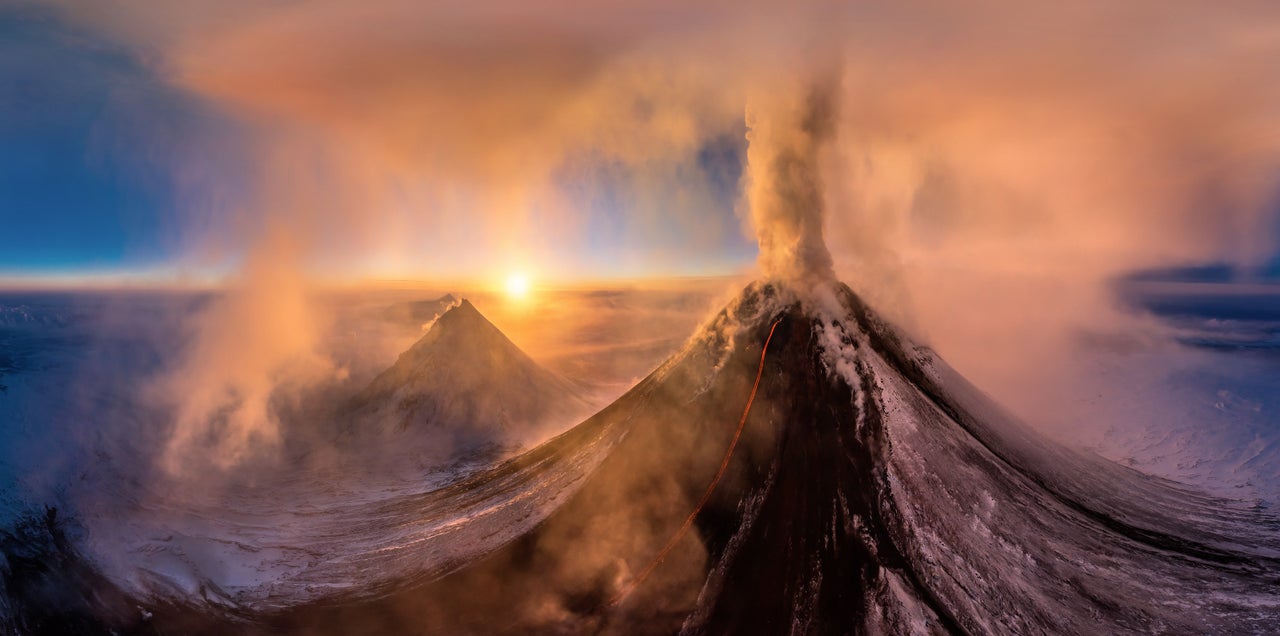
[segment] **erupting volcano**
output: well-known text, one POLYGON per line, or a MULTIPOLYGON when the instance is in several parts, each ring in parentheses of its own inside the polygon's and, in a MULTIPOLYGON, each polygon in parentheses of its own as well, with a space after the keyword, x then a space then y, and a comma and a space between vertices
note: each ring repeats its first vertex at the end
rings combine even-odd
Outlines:
MULTIPOLYGON (((597 633, 1037 633, 1266 632, 1280 615, 1276 594, 1280 544, 1259 530, 1277 521, 1264 514, 1210 498, 1047 443, 1012 420, 927 350, 914 347, 842 285, 832 285, 821 298, 803 300, 777 285, 755 284, 721 313, 676 356, 612 406, 537 452, 563 454, 601 436, 613 447, 582 488, 529 534, 440 580, 378 599, 339 606, 309 606, 269 619, 270 629, 339 633, 371 624, 388 631, 425 621, 443 633, 597 633), (686 539, 616 608, 608 602, 657 552, 694 506, 719 465, 754 377, 762 346, 774 321, 778 325, 764 358, 763 379, 729 470, 686 539)), ((509 467, 535 477, 542 462, 526 458, 509 467)))
POLYGON ((1280 170, 1280 3, 1252 2, 1224 9, 1179 0, 1066 3, 631 2, 133 1, 0 0, 0 634, 871 634, 1277 634, 1280 622, 1280 170))
POLYGON ((128 612, 99 613, 105 629, 146 632, 338 633, 404 631, 436 633, 939 633, 1266 633, 1280 617, 1276 573, 1280 561, 1274 518, 1259 510, 1208 497, 1045 441, 1009 417, 928 350, 915 346, 843 286, 833 283, 801 296, 785 285, 753 283, 653 374, 600 413, 538 448, 439 492, 433 502, 464 513, 458 523, 496 528, 508 523, 512 504, 550 489, 570 496, 514 538, 492 539, 472 557, 438 562, 427 574, 272 611, 224 613, 189 606, 180 599, 119 601, 149 607, 147 621, 108 619, 128 612), (724 462, 728 467, 688 532, 642 581, 637 579, 690 514, 724 462), (758 373, 758 389, 733 452, 725 456, 758 373), (566 464, 589 470, 581 482, 561 478, 566 464))

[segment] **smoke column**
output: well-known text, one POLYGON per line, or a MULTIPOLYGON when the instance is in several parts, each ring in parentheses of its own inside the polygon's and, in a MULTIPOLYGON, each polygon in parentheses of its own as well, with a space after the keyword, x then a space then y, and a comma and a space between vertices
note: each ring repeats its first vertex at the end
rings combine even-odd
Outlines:
POLYGON ((765 278, 795 283, 811 283, 834 279, 832 258, 823 239, 823 186, 818 165, 824 149, 835 136, 835 81, 812 84, 803 100, 755 101, 747 110, 748 166, 745 189, 746 200, 759 245, 759 265, 765 278))

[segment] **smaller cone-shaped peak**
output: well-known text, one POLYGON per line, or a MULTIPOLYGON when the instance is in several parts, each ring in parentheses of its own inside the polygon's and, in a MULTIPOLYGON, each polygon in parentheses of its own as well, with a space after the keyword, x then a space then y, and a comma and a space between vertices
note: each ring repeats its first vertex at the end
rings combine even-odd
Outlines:
POLYGON ((567 424, 583 413, 585 404, 575 386, 538 364, 509 339, 469 301, 463 298, 437 318, 426 333, 377 377, 356 397, 356 408, 393 429, 443 429, 469 432, 478 440, 536 430, 549 423, 567 424))

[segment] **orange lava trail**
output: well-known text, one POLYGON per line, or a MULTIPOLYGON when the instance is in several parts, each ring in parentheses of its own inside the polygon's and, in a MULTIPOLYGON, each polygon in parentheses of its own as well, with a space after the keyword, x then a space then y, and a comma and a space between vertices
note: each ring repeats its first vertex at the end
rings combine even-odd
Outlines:
POLYGON ((699 513, 708 502, 715 489, 728 469, 731 458, 736 448, 755 397, 762 375, 769 344, 777 326, 781 322, 780 318, 772 324, 763 347, 758 370, 752 389, 734 435, 718 471, 704 493, 700 501, 677 531, 649 564, 635 577, 624 586, 609 602, 607 606, 611 608, 620 605, 638 587, 649 577, 659 564, 663 562, 673 548, 691 527, 699 513))

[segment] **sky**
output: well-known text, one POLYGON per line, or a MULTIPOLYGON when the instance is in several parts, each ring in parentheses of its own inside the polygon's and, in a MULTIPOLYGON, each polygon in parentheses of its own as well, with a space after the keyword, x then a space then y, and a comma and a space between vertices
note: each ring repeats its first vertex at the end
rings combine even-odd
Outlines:
POLYGON ((122 50, 67 31, 56 23, 11 10, 0 19, 0 119, 0 159, 4 168, 0 172, 0 269, 19 274, 147 264, 164 256, 158 227, 163 207, 163 193, 123 174, 100 134, 104 114, 111 108, 117 86, 128 83, 135 96, 161 109, 178 101, 122 50))
POLYGON ((1148 2, 1012 9, 984 1, 965 10, 926 0, 891 7, 812 0, 783 9, 767 3, 604 3, 585 11, 555 2, 533 10, 522 3, 315 3, 195 2, 167 7, 129 0, 98 5, 58 1, 0 1, 0 109, 0 275, 9 280, 120 278, 168 282, 235 280, 269 262, 308 280, 500 278, 511 270, 528 270, 538 279, 577 280, 768 271, 778 214, 769 214, 770 179, 750 174, 748 134, 755 134, 758 169, 797 149, 788 136, 764 140, 815 86, 831 94, 831 138, 814 140, 813 228, 841 276, 864 285, 910 287, 908 268, 1055 271, 1087 251, 1090 280, 1130 270, 1221 263, 1264 272, 1277 256, 1276 95, 1269 78, 1280 48, 1269 3, 1148 2))
MULTIPOLYGON (((0 246, 0 278, 12 281, 119 281, 166 282, 217 279, 238 268, 253 240, 243 217, 265 214, 251 208, 256 172, 271 159, 258 142, 259 124, 166 76, 150 52, 121 43, 51 7, 22 3, 0 3, 0 246)), ((674 203, 645 192, 647 176, 591 148, 557 159, 547 178, 562 195, 553 205, 573 207, 574 226, 565 228, 563 211, 532 205, 525 215, 526 245, 507 267, 545 270, 545 275, 563 279, 722 274, 743 270, 755 260, 755 246, 734 212, 745 149, 744 127, 704 140, 683 170, 697 172, 698 190, 676 193, 687 201, 674 203), (663 215, 636 208, 695 205, 700 213, 663 215)), ((418 226, 411 219, 428 200, 403 191, 398 201, 370 203, 382 208, 371 212, 354 201, 342 214, 375 216, 388 228, 375 238, 332 263, 328 249, 306 266, 318 275, 339 278, 468 278, 489 274, 492 245, 477 245, 492 228, 474 220, 486 217, 484 196, 464 193, 450 215, 430 215, 430 222, 418 226)), ((402 180, 388 189, 410 189, 402 180)))

